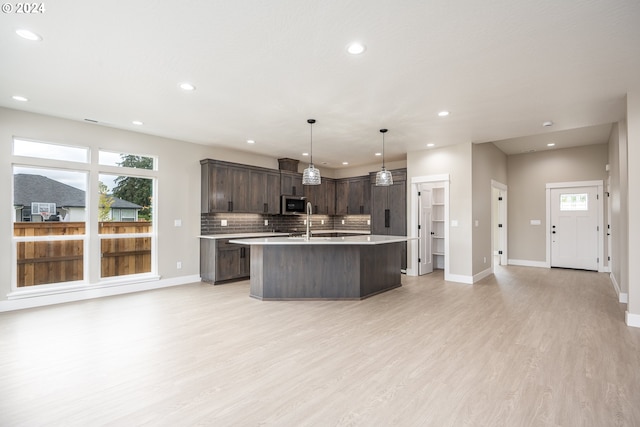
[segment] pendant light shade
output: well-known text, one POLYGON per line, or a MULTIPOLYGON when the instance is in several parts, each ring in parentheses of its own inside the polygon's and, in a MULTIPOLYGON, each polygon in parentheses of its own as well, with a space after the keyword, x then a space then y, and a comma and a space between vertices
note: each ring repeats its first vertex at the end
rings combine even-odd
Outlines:
POLYGON ((388 186, 393 185, 393 180, 391 172, 386 170, 384 160, 384 134, 389 130, 385 129, 379 129, 382 134, 383 148, 382 154, 383 158, 382 169, 376 173, 376 186, 388 186))
POLYGON ((308 167, 303 172, 302 185, 321 185, 321 178, 320 171, 314 167, 312 153, 312 127, 315 122, 315 119, 308 119, 307 121, 310 125, 310 143, 311 141, 310 150, 310 163, 308 167))

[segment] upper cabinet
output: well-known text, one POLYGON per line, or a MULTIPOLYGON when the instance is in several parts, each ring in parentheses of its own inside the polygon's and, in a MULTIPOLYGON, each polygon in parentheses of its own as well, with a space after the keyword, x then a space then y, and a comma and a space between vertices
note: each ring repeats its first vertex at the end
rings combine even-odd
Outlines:
POLYGON ((336 180, 335 200, 336 199, 335 213, 338 215, 346 215, 371 214, 371 196, 370 185, 368 176, 355 177, 336 180))
POLYGON ((322 177, 320 185, 308 185, 304 186, 304 195, 311 204, 312 208, 314 214, 335 215, 336 186, 336 182, 334 179, 322 177))
POLYGON ((227 212, 248 213, 260 213, 275 214, 279 213, 279 193, 280 175, 278 171, 209 159, 203 159, 201 163, 201 213, 227 212))
POLYGON ((304 192, 302 181, 302 174, 297 172, 281 170, 280 173, 280 184, 281 194, 288 195, 299 196, 303 196, 304 192))

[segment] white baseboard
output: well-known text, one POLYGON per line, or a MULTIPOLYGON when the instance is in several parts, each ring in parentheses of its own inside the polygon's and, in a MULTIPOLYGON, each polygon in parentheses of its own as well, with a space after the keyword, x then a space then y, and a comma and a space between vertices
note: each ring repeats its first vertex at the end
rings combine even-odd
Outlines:
POLYGON ((535 267, 546 268, 550 268, 550 266, 544 261, 519 260, 517 259, 508 259, 508 265, 522 266, 535 267))
POLYGON ((473 284, 473 276, 458 275, 452 274, 445 274, 445 281, 457 282, 460 283, 469 284, 473 284))
POLYGON ((610 279, 613 285, 615 290, 618 297, 619 303, 628 303, 628 294, 623 292, 622 292, 614 274, 610 272, 610 279))
POLYGON ((473 283, 475 283, 483 279, 484 278, 489 276, 493 274, 494 272, 492 267, 489 268, 473 276, 473 283))
POLYGON ((28 297, 24 297, 0 301, 0 312, 10 311, 83 300, 137 292, 162 288, 200 282, 201 280, 199 275, 193 275, 189 276, 184 276, 168 279, 163 279, 134 283, 97 287, 88 289, 28 297))
POLYGON ((625 319, 626 323, 628 326, 640 328, 640 315, 638 314, 633 314, 626 311, 625 314, 625 319))

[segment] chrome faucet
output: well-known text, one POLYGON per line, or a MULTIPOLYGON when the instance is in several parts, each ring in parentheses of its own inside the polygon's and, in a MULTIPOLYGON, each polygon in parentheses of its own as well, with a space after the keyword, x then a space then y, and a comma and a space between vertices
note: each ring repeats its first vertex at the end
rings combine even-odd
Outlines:
POLYGON ((306 223, 306 233, 305 240, 309 240, 311 236, 310 227, 310 223, 313 207, 312 209, 312 204, 309 202, 307 202, 306 209, 307 220, 306 223))

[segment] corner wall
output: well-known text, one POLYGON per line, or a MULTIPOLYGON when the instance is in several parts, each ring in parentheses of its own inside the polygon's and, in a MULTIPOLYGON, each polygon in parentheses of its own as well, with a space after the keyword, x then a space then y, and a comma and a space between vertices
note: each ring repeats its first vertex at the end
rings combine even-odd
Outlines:
MULTIPOLYGON (((407 201, 411 200, 412 187, 411 182, 413 178, 432 175, 449 174, 450 179, 449 196, 449 225, 449 274, 455 276, 461 276, 471 279, 473 275, 472 260, 472 201, 472 143, 465 143, 452 146, 407 153, 407 201), (457 227, 450 226, 453 221, 457 221, 457 227)), ((408 268, 417 270, 417 254, 414 254, 409 244, 407 256, 408 268)), ((407 212, 415 207, 408 205, 407 212)))
POLYGON ((472 234, 473 244, 473 275, 487 275, 492 265, 492 196, 492 179, 506 185, 507 185, 507 156, 492 143, 474 144, 472 153, 473 159, 472 187, 473 203, 473 230, 472 234))

